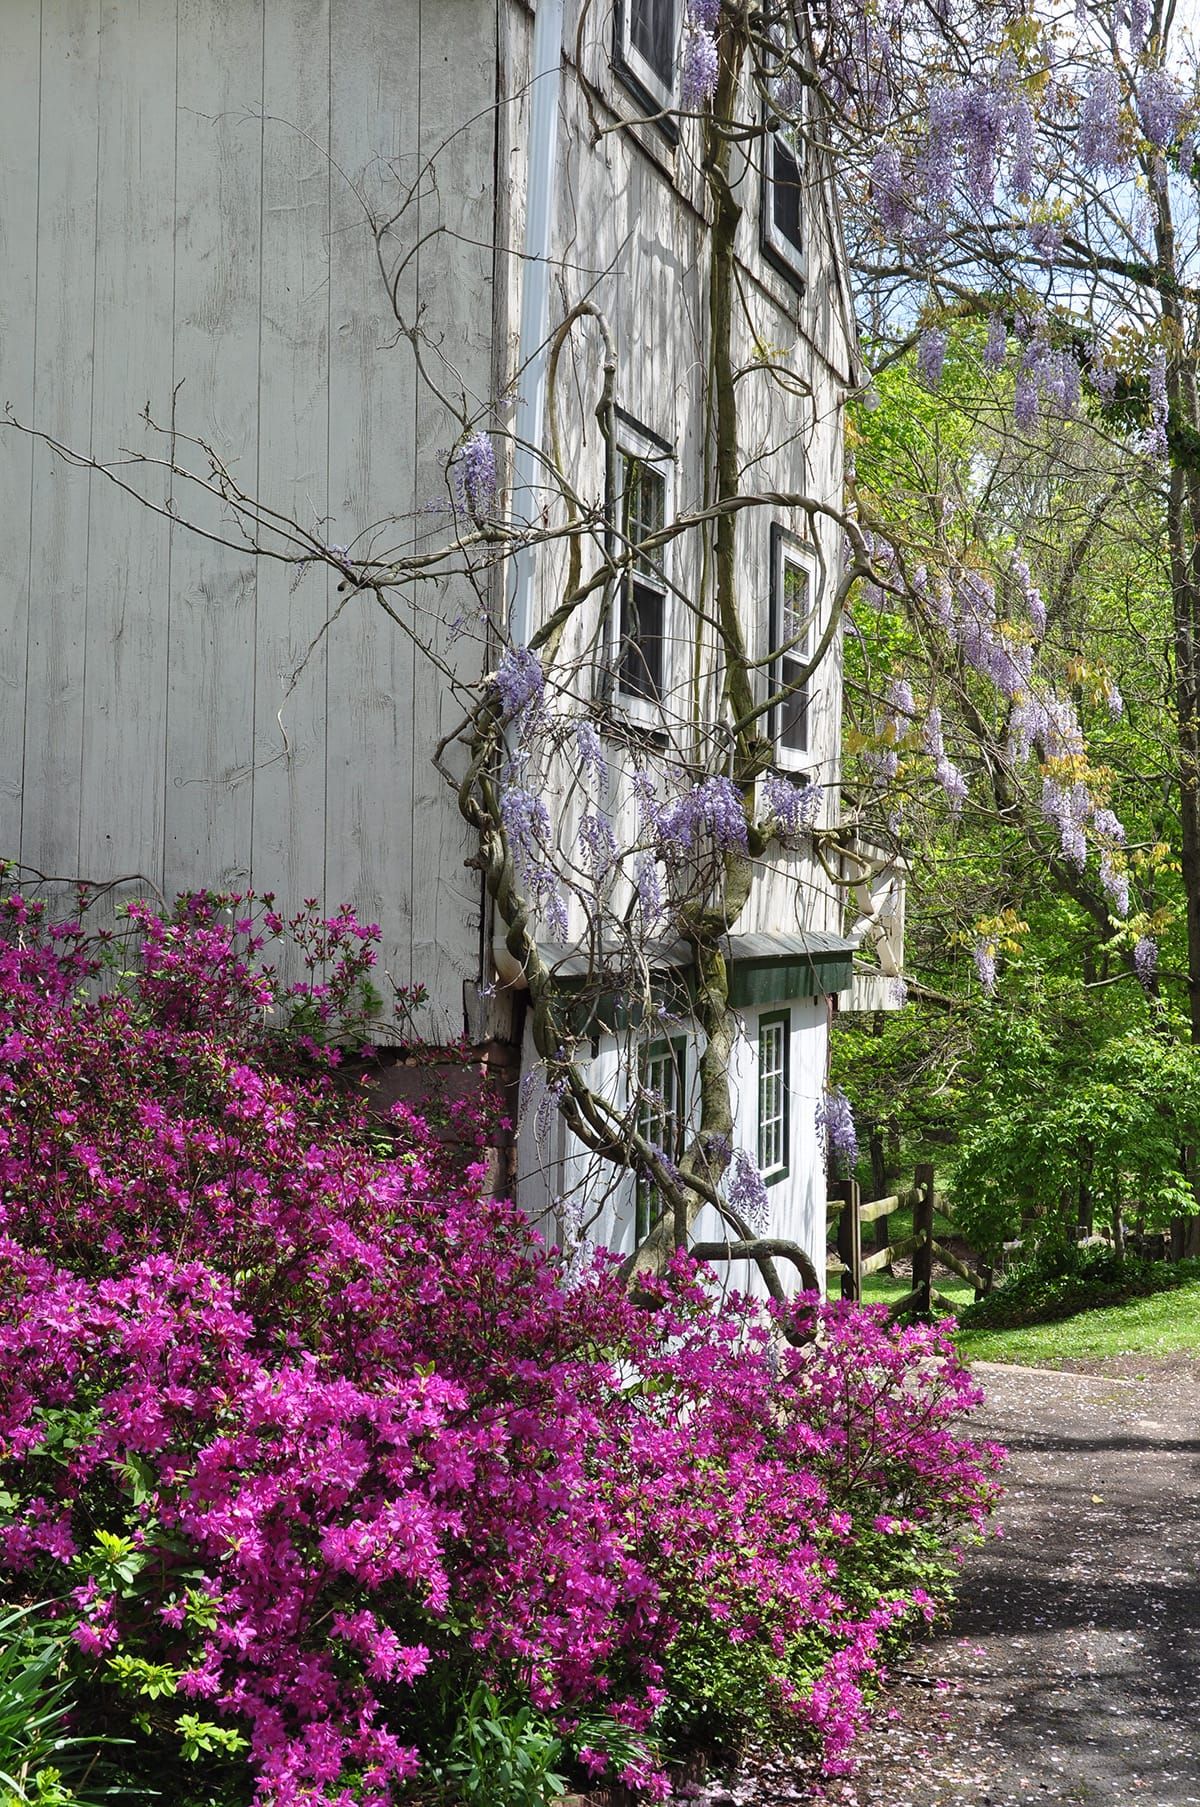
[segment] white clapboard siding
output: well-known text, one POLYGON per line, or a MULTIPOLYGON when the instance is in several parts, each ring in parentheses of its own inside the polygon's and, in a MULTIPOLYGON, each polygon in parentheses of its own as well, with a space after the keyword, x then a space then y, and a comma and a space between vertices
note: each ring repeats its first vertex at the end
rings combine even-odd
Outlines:
MULTIPOLYGON (((329 148, 330 0, 298 0, 267 6, 264 23, 258 484, 270 506, 321 541, 328 541, 330 416, 329 329, 330 193, 333 179, 329 148)), ((320 562, 302 571, 265 555, 258 564, 255 669, 252 869, 256 889, 275 893, 285 908, 325 891, 327 685, 325 630, 332 583, 320 562)))
MULTIPOLYGON (((176 374, 173 345, 177 30, 174 0, 102 0, 99 42, 101 95, 95 258, 93 427, 110 456, 125 449, 162 458, 168 442, 138 419, 147 405, 165 427, 176 374)), ((162 516, 92 479, 88 529, 88 580, 78 869, 81 873, 138 874, 161 884, 163 866, 170 528, 162 516)), ((147 500, 162 508, 171 491, 162 469, 127 467, 130 481, 147 500)))
MULTIPOLYGON (((16 0, 6 8, 4 55, 14 86, 0 112, 0 365, 0 409, 11 407, 16 418, 28 423, 33 415, 38 232, 37 218, 39 118, 40 0, 16 0)), ((29 632, 30 520, 34 447, 11 429, 0 434, 0 568, 10 577, 0 590, 0 855, 19 850, 25 727, 24 705, 29 632)))
MULTIPOLYGON (((332 186, 330 283, 330 540, 367 555, 395 542, 393 521, 406 522, 413 501, 414 377, 411 355, 403 343, 390 352, 398 332, 374 258, 371 223, 397 204, 397 175, 410 180, 418 146, 424 12, 403 32, 377 0, 339 0, 333 9, 331 133, 339 164, 354 179, 351 187, 335 171, 332 186)), ((348 601, 328 643, 328 695, 326 889, 330 902, 353 898, 372 921, 393 913, 401 919, 399 955, 406 969, 411 959, 411 920, 419 902, 413 886, 411 737, 412 651, 367 592, 348 601)))
MULTIPOLYGON (((445 233, 402 297, 438 338, 444 314, 460 381, 482 404, 492 388, 490 250, 491 161, 495 15, 463 0, 451 4, 464 55, 449 41, 445 0, 19 0, 8 0, 0 78, 0 218, 3 397, 19 419, 104 462, 172 521, 9 428, 0 437, 5 500, 0 568, 0 852, 46 872, 169 892, 200 885, 272 890, 289 910, 310 896, 381 922, 385 970, 431 987, 439 1028, 462 1030, 463 980, 477 972, 480 896, 459 824, 436 784, 412 770, 432 752, 443 705, 431 666, 367 598, 338 596, 336 573, 256 555, 227 503, 136 458, 170 453, 140 415, 178 429, 177 456, 203 481, 210 444, 239 486, 328 545, 406 546, 420 501, 444 487, 444 454, 457 429, 419 404, 411 348, 398 338, 375 263, 366 203, 375 219, 457 117, 480 117, 463 163, 441 171, 445 233)), ((285 532, 269 547, 296 552, 285 532)))
MULTIPOLYGON (((471 418, 488 409, 493 389, 493 250, 496 122, 493 113, 463 106, 463 93, 482 92, 494 79, 497 51, 495 9, 469 0, 442 0, 435 17, 427 16, 422 44, 420 156, 439 172, 436 192, 423 183, 418 208, 418 232, 422 245, 415 270, 418 290, 438 328, 438 350, 430 352, 439 382, 471 418), (440 235, 425 242, 425 235, 439 227, 440 235)), ((435 748, 461 717, 461 701, 419 661, 416 667, 407 766, 412 775, 413 872, 436 872, 436 891, 414 899, 412 968, 434 976, 440 998, 461 1000, 464 981, 478 974, 478 876, 463 865, 472 848, 452 795, 430 762, 435 748), (445 946, 461 950, 457 964, 447 961, 445 946)), ((415 607, 434 627, 438 648, 448 669, 468 677, 479 670, 480 642, 476 633, 458 634, 453 625, 458 614, 477 616, 479 600, 465 584, 453 582, 417 591, 415 607)), ((445 414, 423 388, 416 395, 416 505, 445 496, 445 414)), ((449 1017, 428 1026, 438 1034, 453 1024, 449 1017)), ((493 423, 485 411, 480 423, 485 429, 493 423)))
MULTIPOLYGON (((88 452, 93 424, 93 351, 100 60, 100 8, 95 0, 46 0, 42 13, 38 178, 24 198, 38 220, 33 421, 41 430, 88 452)), ((89 502, 93 479, 60 463, 43 445, 34 452, 31 536, 34 550, 29 588, 29 643, 24 729, 21 859, 46 875, 71 876, 79 871, 80 791, 84 709, 84 653, 89 581, 89 502)), ((1 578, 7 589, 25 582, 26 572, 6 570, 1 578)))
MULTIPOLYGON (((191 422, 193 397, 204 407, 192 430, 216 447, 236 480, 252 491, 261 483, 258 438, 262 122, 255 118, 263 86, 263 22, 254 6, 213 7, 208 0, 178 0, 177 92, 177 166, 174 233, 174 360, 182 420, 191 422)), ((171 535, 168 631, 164 888, 169 894, 193 885, 201 872, 222 889, 242 890, 250 883, 254 722, 256 572, 246 552, 180 530, 171 535)), ((196 490, 176 484, 175 506, 223 538, 238 539, 227 513, 196 490)), ((194 452, 188 463, 204 474, 202 459, 194 452)))

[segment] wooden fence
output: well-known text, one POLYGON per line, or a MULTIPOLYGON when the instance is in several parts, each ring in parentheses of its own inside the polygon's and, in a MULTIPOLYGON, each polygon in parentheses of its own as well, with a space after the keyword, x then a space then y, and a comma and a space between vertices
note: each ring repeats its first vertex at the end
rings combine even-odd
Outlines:
POLYGON ((932 1286, 934 1259, 974 1287, 977 1299, 992 1290, 992 1270, 984 1265, 973 1268, 934 1237, 935 1205, 938 1214, 953 1226, 953 1220, 943 1206, 936 1205, 933 1166, 925 1162, 916 1167, 913 1188, 906 1194, 863 1202, 856 1180, 838 1182, 833 1196, 827 1201, 827 1222, 835 1236, 827 1252, 827 1275, 840 1277, 841 1297, 857 1301, 861 1299, 863 1277, 891 1268, 896 1261, 912 1255, 912 1290, 891 1305, 894 1314, 910 1312, 920 1316, 932 1316, 935 1309, 953 1312, 956 1304, 932 1286), (912 1206, 913 1233, 895 1240, 891 1239, 890 1217, 904 1205, 912 1206), (875 1225, 870 1252, 864 1254, 863 1227, 875 1225))

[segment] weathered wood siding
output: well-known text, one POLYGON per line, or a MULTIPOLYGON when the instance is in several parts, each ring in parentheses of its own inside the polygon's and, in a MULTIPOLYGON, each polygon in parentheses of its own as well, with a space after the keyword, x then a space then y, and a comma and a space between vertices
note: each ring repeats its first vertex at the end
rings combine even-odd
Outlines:
MULTIPOLYGON (((19 421, 108 463, 129 452, 163 460, 171 443, 140 417, 212 445, 237 485, 334 545, 397 547, 430 530, 425 504, 445 492, 444 458, 455 428, 419 384, 381 283, 369 226, 467 119, 394 239, 432 233, 401 288, 409 318, 420 304, 438 348, 434 361, 483 405, 491 390, 495 8, 469 0, 7 0, 0 0, 0 397, 19 421)), ((462 1031, 464 981, 478 976, 479 897, 461 828, 427 763, 452 706, 446 687, 407 637, 360 598, 338 596, 335 576, 246 554, 233 510, 159 466, 119 463, 115 473, 158 512, 8 426, 0 439, 0 853, 47 875, 137 879, 126 891, 203 885, 275 891, 288 906, 312 895, 382 923, 387 971, 431 986, 434 1032, 462 1031), (229 545, 191 535, 169 516, 196 521, 229 545)), ((397 599, 451 663, 480 656, 446 631, 461 602, 449 591, 397 599)), ((190 469, 204 477, 205 455, 180 438, 190 469)))

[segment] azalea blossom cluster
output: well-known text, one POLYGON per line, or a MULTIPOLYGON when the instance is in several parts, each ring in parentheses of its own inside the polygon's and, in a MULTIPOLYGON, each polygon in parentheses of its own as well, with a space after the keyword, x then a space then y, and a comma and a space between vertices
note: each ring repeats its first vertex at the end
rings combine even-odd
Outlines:
MULTIPOLYGON (((63 1601, 75 1644, 81 1720, 92 1710, 170 1763, 185 1714, 244 1735, 257 1800, 271 1807, 392 1807, 421 1774, 447 1698, 466 1699, 481 1681, 572 1726, 588 1707, 586 1766, 653 1798, 667 1792, 657 1749, 709 1716, 694 1639, 713 1636, 737 1701, 837 1765, 898 1634, 931 1611, 930 1577, 946 1570, 945 1548, 985 1522, 999 1453, 963 1438, 955 1422, 979 1394, 938 1328, 896 1329, 871 1312, 804 1299, 773 1317, 748 1301, 718 1302, 704 1272, 682 1255, 632 1303, 613 1261, 595 1258, 582 1274, 537 1241, 513 1205, 481 1195, 421 1114, 396 1106, 388 1151, 332 1056, 306 1063, 263 1031, 264 999, 285 992, 215 900, 190 900, 170 919, 137 910, 116 978, 98 980, 82 933, 13 898, 0 908, 0 1562, 11 1587, 63 1601), (153 1694, 127 1681, 152 1664, 153 1694)), ((316 943, 364 947, 346 913, 311 929, 316 943)))

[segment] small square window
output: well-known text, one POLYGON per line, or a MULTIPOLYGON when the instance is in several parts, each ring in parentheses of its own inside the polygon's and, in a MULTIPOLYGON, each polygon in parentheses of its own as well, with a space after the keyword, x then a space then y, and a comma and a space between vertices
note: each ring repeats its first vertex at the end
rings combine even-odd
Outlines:
POLYGON ((674 102, 680 0, 619 0, 616 13, 615 64, 650 112, 671 108, 674 102))
POLYGON ((803 154, 797 134, 789 128, 781 127, 767 135, 765 139, 761 209, 761 243, 764 256, 797 286, 803 286, 805 259, 803 154))
POLYGON ((769 633, 771 649, 777 653, 769 668, 772 691, 781 698, 774 710, 773 736, 783 764, 803 763, 810 750, 811 675, 805 675, 813 641, 815 603, 811 549, 779 526, 773 524, 771 539, 771 599, 769 633))
POLYGON ((758 1165, 765 1182, 769 1184, 787 1176, 789 1169, 789 1071, 790 1013, 784 1012, 761 1016, 759 1024, 758 1053, 758 1165))
POLYGON ((623 421, 618 461, 620 488, 616 510, 622 552, 633 555, 622 584, 615 612, 613 665, 620 702, 651 727, 661 726, 661 706, 668 682, 668 547, 645 547, 645 542, 662 532, 669 519, 671 503, 671 468, 668 454, 658 442, 623 421))
MULTIPOLYGON (((639 1073, 641 1097, 637 1121, 638 1134, 675 1164, 682 1157, 685 1128, 687 1089, 687 1043, 681 1038, 652 1044, 643 1051, 639 1073)), ((648 1180, 638 1179, 635 1200, 635 1243, 640 1246, 664 1207, 657 1189, 648 1180)))

